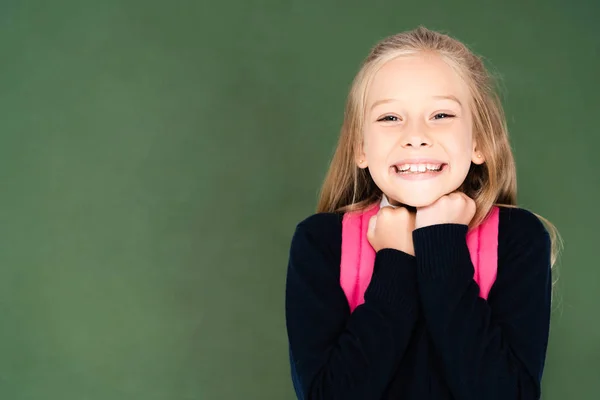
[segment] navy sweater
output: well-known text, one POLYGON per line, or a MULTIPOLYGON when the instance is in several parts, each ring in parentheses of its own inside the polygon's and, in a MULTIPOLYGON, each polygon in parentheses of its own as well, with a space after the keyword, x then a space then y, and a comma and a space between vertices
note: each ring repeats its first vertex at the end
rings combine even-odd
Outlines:
POLYGON ((548 341, 551 307, 550 239, 547 231, 534 214, 522 209, 500 208, 498 241, 498 275, 486 301, 480 298, 478 285, 473 279, 474 271, 466 241, 467 226, 455 224, 436 225, 415 230, 413 234, 415 257, 394 249, 382 249, 376 255, 373 276, 365 295, 365 302, 351 313, 344 293, 340 286, 341 228, 342 213, 316 213, 298 224, 291 245, 286 287, 286 317, 293 385, 299 399, 366 399, 370 400, 385 399, 527 400, 540 398, 540 386, 548 341))

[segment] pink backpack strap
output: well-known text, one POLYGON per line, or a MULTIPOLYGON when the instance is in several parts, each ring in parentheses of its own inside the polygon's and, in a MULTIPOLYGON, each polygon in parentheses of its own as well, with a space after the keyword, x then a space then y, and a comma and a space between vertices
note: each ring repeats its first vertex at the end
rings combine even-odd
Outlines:
POLYGON ((499 212, 499 208, 494 206, 487 218, 476 228, 470 231, 467 235, 467 245, 468 245, 475 271, 474 275, 474 279, 478 284, 480 288, 480 298, 487 299, 490 290, 497 277, 497 263, 499 212))
MULTIPOLYGON (((379 211, 379 205, 376 204, 362 212, 350 212, 345 214, 342 221, 342 245, 340 271, 340 284, 347 298, 351 312, 358 306, 364 302, 364 294, 372 276, 376 253, 368 241, 367 236, 369 219, 379 211)), ((480 297, 486 299, 497 275, 497 259, 499 211, 498 207, 494 207, 483 223, 468 233, 466 239, 475 271, 474 278, 480 288, 480 297)))
POLYGON ((363 212, 349 212, 344 215, 342 223, 342 243, 340 277, 340 284, 347 297, 351 312, 359 305, 364 303, 364 294, 372 276, 374 266, 375 252, 367 238, 368 225, 371 217, 379 212, 379 204, 376 204, 363 212))

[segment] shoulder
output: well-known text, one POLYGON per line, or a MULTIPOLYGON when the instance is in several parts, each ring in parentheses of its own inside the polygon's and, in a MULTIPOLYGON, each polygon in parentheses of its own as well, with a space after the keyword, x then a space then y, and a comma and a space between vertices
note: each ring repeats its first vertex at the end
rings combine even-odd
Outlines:
POLYGON ((291 257, 300 257, 304 258, 317 256, 325 258, 334 263, 338 263, 341 256, 341 237, 343 213, 316 213, 300 221, 297 225, 294 232, 291 244, 291 257))
POLYGON ((523 208, 505 207, 499 207, 498 252, 499 266, 503 265, 505 274, 510 271, 522 275, 526 272, 532 274, 546 274, 550 269, 551 243, 550 235, 542 221, 532 212, 523 208))
POLYGON ((501 207, 499 215, 499 239, 503 242, 516 242, 547 241, 549 238, 549 234, 540 218, 532 212, 523 208, 513 207, 501 207))
POLYGON ((296 232, 300 231, 303 232, 312 232, 316 234, 339 233, 341 232, 341 225, 343 217, 343 213, 316 213, 300 221, 296 227, 296 232))

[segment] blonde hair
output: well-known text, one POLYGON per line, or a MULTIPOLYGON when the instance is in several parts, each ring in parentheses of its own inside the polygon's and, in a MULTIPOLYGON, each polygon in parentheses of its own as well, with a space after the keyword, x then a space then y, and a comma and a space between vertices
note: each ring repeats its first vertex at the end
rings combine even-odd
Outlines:
MULTIPOLYGON (((447 35, 422 27, 387 37, 374 46, 353 81, 347 100, 344 118, 336 150, 321 189, 317 212, 344 212, 362 210, 378 201, 382 194, 366 169, 359 168, 356 163, 357 155, 361 145, 366 105, 367 91, 375 73, 387 62, 398 57, 427 53, 439 55, 449 66, 455 70, 468 86, 472 97, 471 110, 473 117, 473 131, 479 150, 487 160, 481 166, 473 163, 460 190, 476 201, 476 213, 471 223, 471 228, 480 225, 495 204, 515 208, 517 187, 515 163, 508 138, 508 131, 501 102, 495 90, 495 85, 482 60, 459 41, 447 35)), ((560 248, 560 237, 555 227, 544 218, 538 216, 548 230, 552 243, 551 264, 555 264, 560 248)))

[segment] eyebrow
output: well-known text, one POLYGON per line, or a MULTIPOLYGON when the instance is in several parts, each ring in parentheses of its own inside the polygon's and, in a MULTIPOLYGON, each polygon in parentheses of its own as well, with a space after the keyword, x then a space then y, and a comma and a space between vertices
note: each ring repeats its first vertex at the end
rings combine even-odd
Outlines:
MULTIPOLYGON (((437 99, 444 99, 453 101, 457 103, 462 107, 462 103, 460 101, 456 96, 452 95, 435 95, 437 96, 432 96, 432 98, 437 99)), ((390 99, 385 99, 379 100, 373 103, 372 107, 371 105, 371 110, 380 105, 392 102, 397 101, 397 99, 393 99, 389 98, 390 99)))
POLYGON ((462 104, 458 98, 453 95, 439 95, 437 96, 433 96, 433 98, 440 99, 445 99, 453 101, 457 103, 462 107, 462 104))

